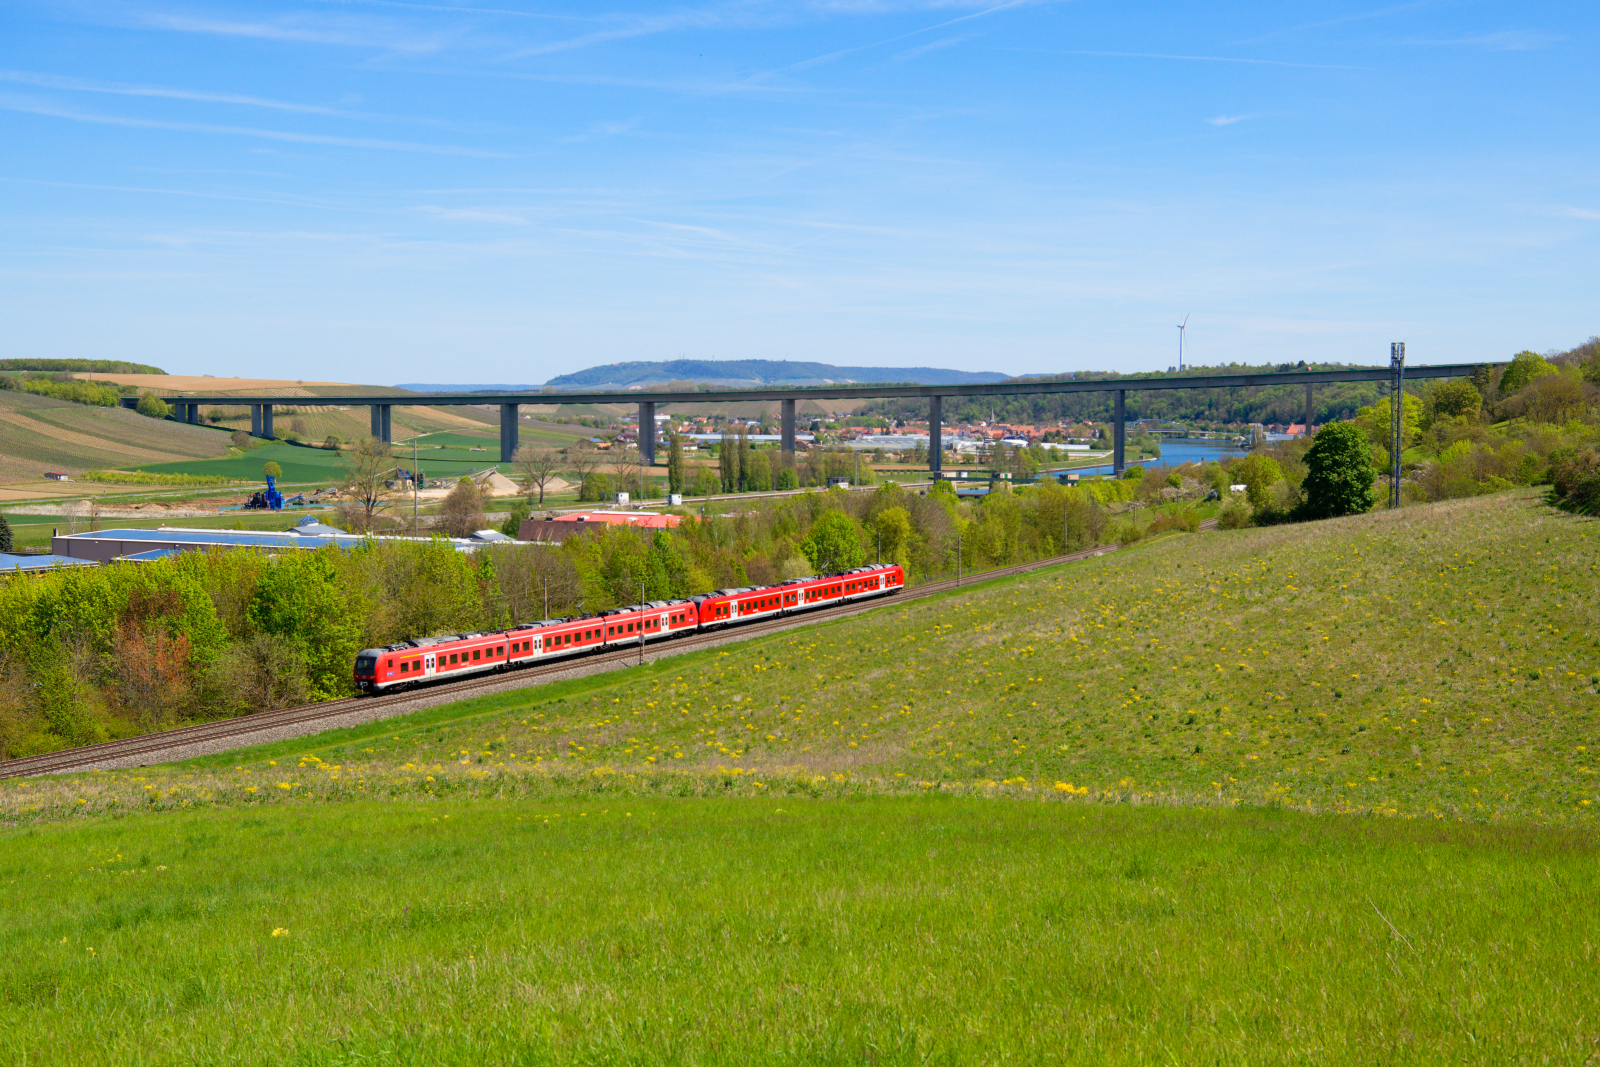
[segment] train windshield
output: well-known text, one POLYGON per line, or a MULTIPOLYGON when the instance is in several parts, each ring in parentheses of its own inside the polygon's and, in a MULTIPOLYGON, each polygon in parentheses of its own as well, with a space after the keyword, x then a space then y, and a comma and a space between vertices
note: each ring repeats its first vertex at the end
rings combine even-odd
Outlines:
POLYGON ((363 656, 357 658, 356 663, 356 670, 369 671, 375 667, 376 661, 375 657, 363 656))

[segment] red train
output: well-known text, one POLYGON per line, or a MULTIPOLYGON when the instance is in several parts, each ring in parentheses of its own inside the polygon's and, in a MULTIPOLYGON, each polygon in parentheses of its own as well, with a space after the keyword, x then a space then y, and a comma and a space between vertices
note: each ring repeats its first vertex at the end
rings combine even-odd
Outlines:
POLYGON ((645 603, 584 616, 545 620, 498 631, 409 640, 384 647, 361 650, 355 661, 354 682, 360 692, 375 693, 587 654, 603 649, 639 645, 693 632, 709 631, 841 603, 890 595, 905 587, 902 567, 889 564, 862 567, 834 575, 797 579, 771 586, 720 590, 689 598, 645 603))

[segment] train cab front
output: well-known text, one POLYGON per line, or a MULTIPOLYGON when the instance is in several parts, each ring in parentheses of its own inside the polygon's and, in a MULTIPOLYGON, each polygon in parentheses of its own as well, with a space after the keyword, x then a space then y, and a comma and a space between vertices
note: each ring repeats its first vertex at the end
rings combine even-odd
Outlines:
POLYGON ((354 683, 358 692, 369 693, 378 691, 378 663, 384 649, 366 649, 357 654, 354 669, 354 683))

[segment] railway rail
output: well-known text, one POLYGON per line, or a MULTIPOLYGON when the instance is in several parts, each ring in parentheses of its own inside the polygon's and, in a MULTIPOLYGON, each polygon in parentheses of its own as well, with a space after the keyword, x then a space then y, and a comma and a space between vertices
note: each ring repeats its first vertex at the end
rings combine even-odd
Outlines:
MULTIPOLYGON (((586 675, 640 663, 641 649, 628 645, 576 659, 520 668, 499 674, 432 686, 421 691, 339 699, 177 728, 172 730, 0 762, 0 778, 35 776, 89 769, 110 762, 140 761, 138 765, 161 761, 160 754, 207 744, 216 752, 218 743, 239 740, 260 734, 277 733, 361 713, 365 721, 376 721, 420 708, 513 688, 530 687, 547 678, 580 670, 586 675)), ((809 611, 727 629, 691 634, 645 649, 644 658, 656 659, 819 622, 841 618, 884 605, 886 600, 876 599, 809 611)), ((1122 546, 1101 547, 925 584, 894 595, 897 601, 913 600, 949 591, 962 584, 1009 576, 1057 565, 1090 559, 1117 551, 1122 546)), ((1215 527, 1215 520, 1207 520, 1201 527, 1215 527)))

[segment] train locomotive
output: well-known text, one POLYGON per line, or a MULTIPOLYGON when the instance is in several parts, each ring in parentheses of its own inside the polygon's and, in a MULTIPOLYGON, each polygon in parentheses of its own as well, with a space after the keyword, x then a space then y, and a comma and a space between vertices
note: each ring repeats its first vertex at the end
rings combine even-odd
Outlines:
POLYGON ((602 650, 637 646, 697 632, 706 632, 844 603, 892 595, 904 588, 904 570, 897 564, 876 564, 829 575, 795 579, 769 586, 725 589, 687 598, 649 602, 586 615, 544 620, 494 631, 415 639, 360 651, 355 659, 354 683, 360 693, 382 693, 594 653, 602 650))

